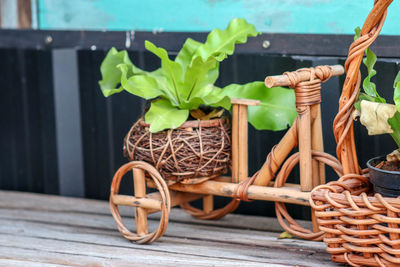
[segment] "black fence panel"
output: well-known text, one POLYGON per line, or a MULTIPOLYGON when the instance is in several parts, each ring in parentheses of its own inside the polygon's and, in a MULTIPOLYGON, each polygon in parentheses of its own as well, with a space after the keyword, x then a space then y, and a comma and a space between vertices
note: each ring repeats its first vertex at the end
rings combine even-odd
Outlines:
POLYGON ((0 149, 0 188, 4 189, 56 194, 58 192, 56 141, 53 92, 51 69, 51 53, 43 51, 7 49, 0 49, 0 76, 1 84, 0 103, 1 112, 0 127, 1 134, 0 149))
MULTIPOLYGON (((58 157, 57 125, 56 116, 55 85, 53 77, 54 69, 51 50, 43 50, 0 48, 0 83, 2 87, 0 97, 0 189, 56 194, 60 194, 60 170, 64 163, 58 157)), ((82 140, 83 176, 84 196, 88 198, 108 199, 111 180, 116 170, 127 161, 122 154, 122 145, 123 139, 133 123, 141 116, 147 102, 124 91, 105 99, 97 85, 100 78, 99 66, 107 51, 102 50, 94 51, 87 49, 76 51, 77 64, 80 116, 80 128, 82 140)), ((301 57, 244 52, 240 52, 221 63, 220 77, 216 85, 223 86, 232 83, 244 83, 264 79, 266 75, 274 75, 304 67, 328 64, 344 64, 343 58, 333 57, 320 58, 313 56, 301 57)), ((333 136, 332 124, 338 108, 338 101, 344 76, 332 78, 322 86, 322 117, 326 153, 335 154, 336 146, 333 136)), ((249 173, 254 174, 262 165, 272 147, 279 142, 285 132, 257 131, 249 124, 249 173)), ((368 158, 390 152, 396 147, 389 135, 370 137, 363 126, 356 122, 355 127, 356 142, 360 164, 364 166, 368 158)), ((378 89, 390 103, 393 93, 393 80, 399 69, 395 59, 378 61, 376 68, 379 74, 374 78, 378 89)), ((244 214, 274 215, 273 203, 262 201, 255 201, 250 203, 242 203, 237 212, 244 214)), ((147 70, 155 70, 159 65, 159 60, 151 54, 143 51, 129 51, 130 57, 136 65, 147 70)), ((308 208, 297 206, 289 209, 295 218, 309 218, 308 208)), ((132 179, 127 178, 122 189, 123 193, 133 193, 132 179)), ((338 179, 336 174, 327 167, 327 181, 338 179)), ((298 183, 298 170, 296 167, 288 181, 298 183)), ((217 206, 227 200, 217 200, 217 206)))

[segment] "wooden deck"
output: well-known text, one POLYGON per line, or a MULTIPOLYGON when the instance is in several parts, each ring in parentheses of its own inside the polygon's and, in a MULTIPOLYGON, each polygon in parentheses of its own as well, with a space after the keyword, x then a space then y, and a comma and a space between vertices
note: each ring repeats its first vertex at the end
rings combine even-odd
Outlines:
MULTIPOLYGON (((162 238, 150 245, 139 245, 129 242, 120 235, 110 214, 107 202, 91 200, 34 194, 4 191, 0 191, 0 266, 52 266, 56 265, 79 266, 340 266, 331 262, 322 242, 314 242, 292 239, 276 239, 282 230, 273 218, 233 215, 229 215, 218 221, 202 221, 194 219, 179 209, 172 209, 168 230, 162 238)), ((154 214, 149 217, 149 226, 154 228, 158 223, 158 214, 154 214)), ((126 216, 134 212, 128 208, 120 211, 126 216)), ((129 222, 135 220, 125 217, 129 222)))

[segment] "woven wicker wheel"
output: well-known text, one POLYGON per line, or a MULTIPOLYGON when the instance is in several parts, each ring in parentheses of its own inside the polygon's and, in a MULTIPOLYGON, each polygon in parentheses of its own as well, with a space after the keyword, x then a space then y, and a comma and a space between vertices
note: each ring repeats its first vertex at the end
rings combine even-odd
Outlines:
MULTIPOLYGON (((278 220, 280 224, 286 231, 295 236, 306 239, 316 241, 321 241, 324 233, 323 231, 313 232, 310 230, 303 227, 292 218, 289 214, 286 208, 285 203, 279 202, 275 202, 275 209, 278 220)), ((274 187, 283 187, 288 177, 292 170, 299 162, 300 157, 298 152, 291 156, 286 160, 279 173, 274 184, 274 187)), ((340 162, 334 157, 329 154, 322 152, 313 151, 312 153, 313 159, 323 163, 333 168, 336 173, 341 176, 343 171, 340 162)))
POLYGON ((325 233, 324 241, 328 245, 327 250, 331 255, 332 261, 345 263, 355 266, 400 266, 400 198, 385 198, 378 194, 372 195, 372 189, 368 179, 368 172, 359 168, 355 147, 352 116, 354 109, 353 105, 358 95, 361 81, 360 66, 366 48, 370 46, 378 36, 385 20, 387 9, 393 0, 379 0, 375 3, 362 28, 360 37, 351 44, 345 66, 347 75, 339 104, 339 111, 334 121, 334 133, 337 144, 337 155, 343 166, 344 175, 337 181, 316 187, 312 192, 310 202, 315 212, 320 229, 325 233))
POLYGON ((127 163, 120 167, 115 174, 111 186, 110 201, 109 201, 111 212, 116 222, 118 229, 123 236, 129 240, 142 244, 147 243, 152 243, 163 235, 167 229, 170 211, 171 201, 169 190, 167 185, 156 169, 148 163, 137 161, 134 161, 127 163), (139 235, 130 231, 124 224, 117 206, 113 201, 113 197, 118 194, 122 178, 127 172, 133 169, 140 169, 145 171, 148 177, 150 177, 154 182, 161 196, 161 216, 158 228, 153 232, 143 235, 139 235))

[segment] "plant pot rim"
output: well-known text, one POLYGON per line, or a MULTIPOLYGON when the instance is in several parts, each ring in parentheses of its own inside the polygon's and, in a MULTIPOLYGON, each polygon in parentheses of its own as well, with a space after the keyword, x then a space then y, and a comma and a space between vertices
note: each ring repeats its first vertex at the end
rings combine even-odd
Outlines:
POLYGON ((372 167, 372 162, 380 160, 385 160, 385 156, 381 156, 383 155, 376 157, 372 158, 366 162, 368 163, 366 164, 369 169, 373 169, 373 170, 389 174, 394 174, 399 175, 400 173, 400 171, 391 171, 377 168, 373 166, 372 167))
MULTIPOLYGON (((185 122, 180 126, 174 129, 185 128, 195 128, 204 127, 208 128, 211 127, 215 127, 219 126, 227 121, 228 119, 227 117, 223 117, 221 118, 217 118, 209 120, 190 120, 185 122)), ((143 118, 141 118, 139 122, 139 124, 143 127, 150 127, 150 124, 148 124, 145 122, 143 118)), ((167 129, 165 130, 169 130, 171 129, 167 129)))

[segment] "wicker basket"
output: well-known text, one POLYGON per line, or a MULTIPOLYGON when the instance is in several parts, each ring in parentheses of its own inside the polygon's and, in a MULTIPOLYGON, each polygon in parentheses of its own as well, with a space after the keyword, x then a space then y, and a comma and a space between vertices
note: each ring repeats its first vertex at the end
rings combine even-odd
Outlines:
POLYGON ((334 132, 337 143, 337 155, 343 166, 344 175, 338 181, 319 186, 312 191, 310 203, 314 210, 320 228, 325 234, 324 241, 328 245, 327 250, 331 255, 332 261, 347 263, 353 266, 400 266, 400 198, 385 198, 378 194, 373 195, 372 188, 368 180, 368 172, 359 168, 355 147, 352 115, 354 111, 353 105, 357 98, 361 81, 360 64, 366 48, 370 46, 379 34, 385 20, 387 8, 393 0, 376 0, 374 6, 363 26, 360 37, 350 47, 345 66, 347 75, 339 103, 339 111, 334 122, 334 132))
POLYGON ((400 198, 385 198, 378 194, 372 195, 372 189, 366 175, 355 175, 349 174, 342 177, 337 182, 333 182, 318 187, 313 190, 311 198, 311 205, 314 209, 321 230, 325 232, 324 242, 328 243, 327 250, 331 255, 333 261, 338 262, 344 262, 354 266, 364 265, 369 266, 400 266, 400 220, 399 216, 400 212, 400 198))
POLYGON ((125 138, 124 143, 124 154, 129 160, 142 161, 150 163, 159 171, 163 178, 171 183, 177 182, 195 184, 225 174, 230 166, 231 156, 230 125, 228 118, 222 118, 213 120, 199 121, 187 121, 177 129, 167 130, 152 134, 149 130, 149 125, 145 123, 142 119, 138 120, 132 127, 125 138))

